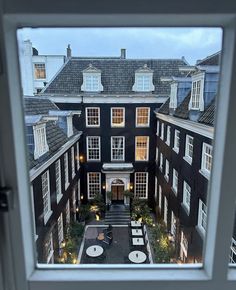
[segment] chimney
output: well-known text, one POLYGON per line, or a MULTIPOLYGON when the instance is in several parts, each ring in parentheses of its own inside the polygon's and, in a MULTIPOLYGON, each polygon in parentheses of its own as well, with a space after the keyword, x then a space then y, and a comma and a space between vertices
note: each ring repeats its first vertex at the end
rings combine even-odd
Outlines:
POLYGON ((126 49, 121 49, 121 54, 120 58, 122 59, 126 59, 126 49))
POLYGON ((71 51, 70 44, 68 44, 67 51, 67 58, 70 58, 71 56, 71 51))

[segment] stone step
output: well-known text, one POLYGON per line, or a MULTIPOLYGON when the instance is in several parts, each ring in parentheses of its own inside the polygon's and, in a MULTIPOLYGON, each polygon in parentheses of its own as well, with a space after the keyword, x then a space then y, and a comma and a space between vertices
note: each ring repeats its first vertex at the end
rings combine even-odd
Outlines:
POLYGON ((107 225, 111 224, 112 225, 128 225, 129 223, 130 222, 122 221, 105 221, 106 226, 107 225))
POLYGON ((130 217, 130 213, 121 213, 123 214, 115 213, 106 213, 105 216, 112 216, 117 217, 122 216, 126 216, 130 217))

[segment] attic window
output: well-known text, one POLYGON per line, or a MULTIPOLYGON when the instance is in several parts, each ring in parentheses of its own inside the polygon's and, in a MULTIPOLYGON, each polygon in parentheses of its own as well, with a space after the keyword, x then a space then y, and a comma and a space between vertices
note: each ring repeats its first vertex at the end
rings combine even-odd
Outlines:
POLYGON ((101 71, 93 66, 91 63, 88 68, 83 71, 83 83, 81 87, 81 90, 87 92, 99 92, 103 91, 103 87, 101 83, 101 71))
POLYGON ((191 95, 191 99, 189 103, 189 109, 192 110, 198 110, 203 111, 204 109, 203 91, 204 85, 204 73, 200 73, 195 76, 192 77, 192 84, 191 95))
POLYGON ((149 92, 154 91, 153 78, 153 71, 147 67, 146 63, 143 67, 135 71, 135 82, 133 86, 132 90, 136 92, 149 92))
POLYGON ((49 149, 47 142, 46 135, 46 123, 42 124, 33 126, 34 134, 35 145, 34 152, 34 159, 37 159, 48 151, 49 149))
POLYGON ((177 107, 177 94, 178 84, 176 83, 172 83, 171 86, 170 99, 169 108, 171 108, 176 109, 177 107))

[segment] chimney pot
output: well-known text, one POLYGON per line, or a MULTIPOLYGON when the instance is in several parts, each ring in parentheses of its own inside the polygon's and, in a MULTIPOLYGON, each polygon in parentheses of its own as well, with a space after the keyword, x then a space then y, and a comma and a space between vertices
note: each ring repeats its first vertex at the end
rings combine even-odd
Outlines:
POLYGON ((71 51, 70 44, 68 44, 67 51, 67 58, 70 58, 71 56, 71 51))
POLYGON ((126 59, 126 49, 121 49, 121 54, 120 58, 122 59, 126 59))

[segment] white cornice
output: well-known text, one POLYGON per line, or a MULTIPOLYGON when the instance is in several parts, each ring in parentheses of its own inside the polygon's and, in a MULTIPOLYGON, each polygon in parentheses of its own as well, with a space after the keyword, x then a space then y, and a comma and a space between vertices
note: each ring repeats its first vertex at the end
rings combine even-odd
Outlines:
POLYGON ((166 122, 170 123, 179 127, 193 132, 198 134, 209 138, 212 139, 214 138, 214 128, 210 126, 205 125, 195 122, 189 120, 185 120, 175 117, 168 115, 166 115, 159 113, 156 112, 156 117, 166 122))
POLYGON ((31 182, 46 169, 53 163, 63 154, 76 142, 79 140, 82 133, 81 132, 79 133, 65 143, 58 152, 54 155, 48 160, 47 161, 37 168, 35 167, 31 169, 29 173, 30 173, 30 180, 31 182))

